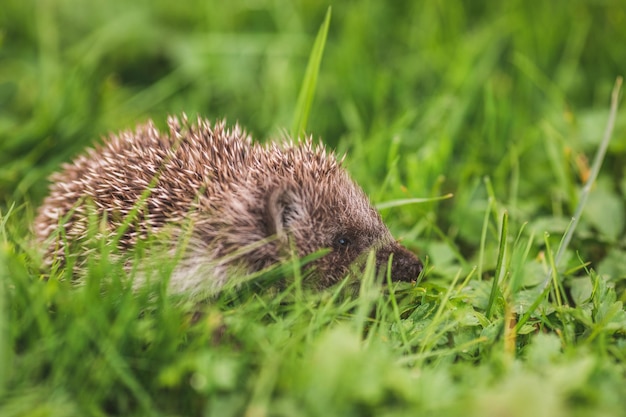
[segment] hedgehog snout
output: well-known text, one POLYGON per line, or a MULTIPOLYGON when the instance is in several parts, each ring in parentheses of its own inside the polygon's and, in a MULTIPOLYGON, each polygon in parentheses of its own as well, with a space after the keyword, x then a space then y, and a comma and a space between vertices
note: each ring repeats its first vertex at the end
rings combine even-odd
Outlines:
POLYGON ((392 242, 389 246, 381 248, 377 252, 377 264, 379 268, 387 268, 389 257, 393 255, 391 262, 391 277, 393 281, 402 281, 409 282, 414 281, 417 279, 423 268, 422 262, 411 252, 396 242, 392 242))

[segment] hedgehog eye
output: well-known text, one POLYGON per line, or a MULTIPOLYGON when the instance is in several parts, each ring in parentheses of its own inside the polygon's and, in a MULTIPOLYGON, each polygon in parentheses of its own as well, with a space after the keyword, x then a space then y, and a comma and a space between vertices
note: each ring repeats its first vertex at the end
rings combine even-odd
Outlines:
POLYGON ((350 239, 344 236, 342 236, 338 238, 337 237, 336 242, 337 246, 342 247, 344 248, 349 246, 351 243, 350 239))

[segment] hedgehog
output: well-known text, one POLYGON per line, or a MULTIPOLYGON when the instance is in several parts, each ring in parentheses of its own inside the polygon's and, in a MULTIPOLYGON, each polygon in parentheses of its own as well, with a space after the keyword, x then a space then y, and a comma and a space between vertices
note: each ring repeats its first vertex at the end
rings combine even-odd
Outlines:
POLYGON ((161 133, 152 121, 110 137, 52 175, 49 193, 38 212, 34 225, 37 240, 44 247, 46 264, 64 263, 66 253, 75 248, 86 251, 84 243, 94 216, 110 236, 118 235, 115 243, 122 253, 136 246, 138 241, 160 231, 167 231, 168 244, 174 249, 184 240, 184 250, 170 277, 169 288, 174 293, 217 292, 232 276, 255 273, 280 264, 295 255, 299 257, 322 253, 305 266, 305 281, 316 289, 329 287, 364 265, 368 253, 374 250, 377 269, 386 272, 390 262, 392 280, 414 282, 424 267, 419 259, 395 240, 364 192, 350 177, 334 153, 311 139, 293 140, 286 136, 282 141, 259 145, 237 124, 229 128, 223 120, 213 123, 199 117, 194 124, 184 116, 167 118, 168 132, 161 133))

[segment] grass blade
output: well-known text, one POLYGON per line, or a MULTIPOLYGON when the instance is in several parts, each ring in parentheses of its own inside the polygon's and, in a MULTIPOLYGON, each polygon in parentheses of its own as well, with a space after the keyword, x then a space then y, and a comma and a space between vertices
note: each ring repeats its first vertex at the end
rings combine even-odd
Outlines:
POLYGON ((453 193, 449 193, 444 195, 436 197, 424 198, 416 198, 402 199, 392 200, 376 204, 376 209, 381 210, 396 207, 412 204, 420 204, 428 202, 439 201, 451 198, 453 197, 453 193))
POLYGON ((321 62, 330 23, 331 13, 331 6, 327 10, 325 18, 319 30, 312 50, 310 55, 305 74, 298 98, 291 131, 292 137, 296 137, 305 132, 317 82, 321 62))
POLYGON ((485 250, 487 234, 489 223, 489 215, 491 211, 494 204, 494 200, 489 196, 487 209, 485 211, 481 233, 480 243, 479 247, 478 266, 478 280, 482 280, 483 267, 484 263, 485 255, 485 250))
POLYGON ((493 311, 493 306, 498 290, 499 278, 502 273, 503 263, 504 258, 506 249, 506 241, 508 233, 508 212, 505 211, 503 215, 499 249, 496 268, 493 280, 487 308, 486 315, 489 318, 491 318, 493 311))
MULTIPOLYGON (((600 170, 613 132, 618 108, 618 101, 623 79, 620 75, 616 80, 611 97, 611 104, 609 116, 602 141, 595 156, 589 177, 584 186, 570 226, 566 232, 558 249, 554 261, 555 267, 558 267, 561 259, 573 236, 574 232, 582 214, 592 187, 595 182, 600 170)), ((552 272, 550 269, 542 285, 545 290, 549 284, 552 276, 552 272)))

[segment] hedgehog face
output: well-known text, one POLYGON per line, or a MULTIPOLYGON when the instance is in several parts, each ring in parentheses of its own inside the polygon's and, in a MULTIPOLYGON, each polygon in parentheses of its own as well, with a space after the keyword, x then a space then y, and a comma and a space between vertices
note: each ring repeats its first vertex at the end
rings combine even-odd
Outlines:
POLYGON ((386 270, 389 257, 393 255, 392 262, 392 279, 397 280, 410 281, 416 279, 422 268, 421 262, 411 253, 396 243, 384 223, 363 192, 347 176, 338 178, 341 182, 330 187, 311 182, 285 185, 270 192, 267 202, 266 212, 269 219, 269 234, 276 234, 283 243, 294 246, 298 251, 298 255, 304 256, 323 249, 330 249, 330 252, 312 263, 317 287, 327 287, 339 281, 347 275, 354 264, 363 266, 366 256, 373 248, 376 252, 376 263, 379 270, 386 270), (314 184, 314 189, 307 189, 307 184, 314 184), (341 190, 342 194, 332 193, 336 190, 341 190))

